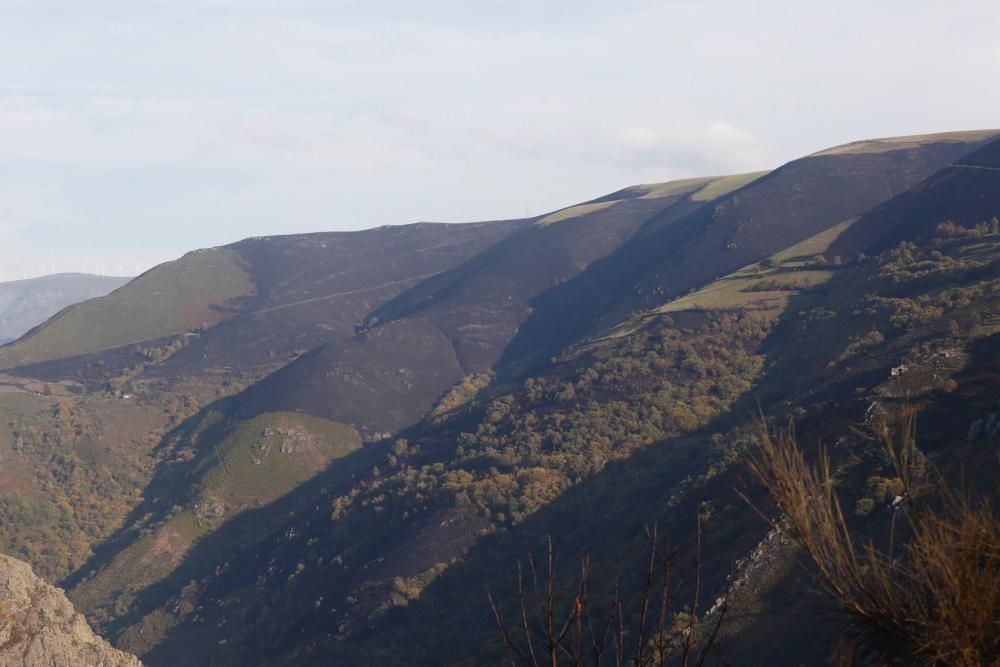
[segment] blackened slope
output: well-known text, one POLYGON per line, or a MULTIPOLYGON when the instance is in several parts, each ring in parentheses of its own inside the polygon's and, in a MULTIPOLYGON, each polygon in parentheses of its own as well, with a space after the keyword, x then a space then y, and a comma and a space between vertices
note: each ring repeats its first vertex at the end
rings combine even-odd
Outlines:
POLYGON ((249 261, 253 267, 261 308, 294 303, 300 300, 336 292, 367 287, 378 282, 438 271, 443 261, 475 252, 484 244, 491 244, 529 222, 525 220, 503 220, 468 224, 422 223, 383 227, 353 232, 339 232, 253 238, 234 244, 233 248, 249 261))
POLYGON ((351 341, 332 342, 314 353, 301 357, 248 391, 240 398, 241 414, 252 415, 274 410, 298 410, 348 423, 364 432, 391 432, 418 422, 451 385, 468 373, 492 366, 530 312, 528 304, 533 297, 579 273, 595 260, 615 250, 652 216, 678 217, 698 206, 688 196, 715 179, 692 179, 675 188, 660 184, 670 192, 667 196, 614 200, 568 208, 540 219, 450 271, 428 278, 369 315, 359 336, 351 341))
POLYGON ((740 267, 765 258, 838 223, 860 215, 982 146, 985 140, 981 133, 973 133, 963 142, 950 135, 947 142, 927 142, 896 149, 819 154, 796 160, 736 191, 711 202, 679 220, 651 219, 639 234, 606 259, 595 263, 577 278, 555 288, 531 302, 534 310, 506 351, 499 365, 509 370, 544 359, 572 341, 622 318, 634 309, 655 306, 740 267))
POLYGON ((987 221, 1000 213, 1000 139, 991 142, 935 174, 915 188, 867 213, 844 233, 831 247, 830 253, 848 256, 861 252, 872 253, 881 251, 909 238, 916 238, 930 234, 939 223, 950 221, 968 226, 987 221))
POLYGON ((381 432, 392 432, 416 422, 432 408, 434 402, 464 374, 450 341, 440 330, 424 320, 410 320, 385 326, 352 339, 333 341, 306 354, 249 389, 238 398, 236 412, 245 418, 272 411, 298 411, 317 416, 336 416, 336 420, 350 424, 369 436, 381 432))
POLYGON ((492 366, 530 312, 529 302, 538 295, 578 274, 593 262, 611 253, 629 238, 652 216, 678 217, 696 207, 687 196, 713 179, 693 179, 665 197, 606 200, 567 209, 539 219, 533 226, 522 230, 452 270, 427 280, 376 310, 365 322, 369 328, 388 321, 417 317, 433 322, 453 341, 460 361, 467 372, 492 366))
POLYGON ((157 373, 169 375, 203 372, 210 369, 243 368, 286 358, 290 354, 304 351, 333 339, 353 336, 355 325, 372 309, 430 276, 451 268, 523 227, 529 221, 514 220, 465 224, 442 224, 422 223, 351 232, 265 237, 246 240, 230 246, 248 262, 258 295, 256 303, 234 319, 214 328, 169 360, 157 373))

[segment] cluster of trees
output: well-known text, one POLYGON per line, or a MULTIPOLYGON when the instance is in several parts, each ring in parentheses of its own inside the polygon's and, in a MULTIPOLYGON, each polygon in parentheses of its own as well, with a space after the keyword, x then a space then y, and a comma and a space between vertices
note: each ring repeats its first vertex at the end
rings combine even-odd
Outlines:
MULTIPOLYGON (((970 229, 944 223, 939 229, 939 236, 922 244, 906 241, 872 259, 854 289, 859 297, 855 305, 845 302, 838 313, 822 308, 804 314, 802 325, 835 319, 856 333, 840 337, 847 344, 829 357, 828 366, 832 368, 868 349, 873 349, 888 339, 912 336, 947 323, 946 332, 953 338, 960 338, 969 327, 990 318, 989 309, 971 307, 1000 293, 1000 252, 982 247, 982 236, 992 234, 992 223, 985 223, 970 229)), ((938 343, 949 346, 955 342, 942 339, 938 343)))
POLYGON ((966 227, 955 223, 951 221, 945 221, 937 226, 935 232, 937 237, 946 239, 953 238, 982 238, 987 236, 1000 234, 1000 218, 994 216, 988 221, 981 222, 971 227, 966 227))
POLYGON ((473 400, 479 392, 488 386, 495 379, 495 374, 491 369, 486 371, 470 374, 448 392, 435 406, 429 415, 430 419, 435 421, 439 420, 448 414, 473 400))
POLYGON ((745 393, 764 367, 758 347, 773 325, 768 314, 735 311, 699 314, 696 321, 683 328, 665 315, 654 319, 643 330, 583 352, 554 371, 527 379, 517 390, 472 405, 470 414, 456 416, 455 423, 477 423, 473 430, 454 432, 452 437, 410 443, 400 439, 366 479, 333 501, 333 518, 343 520, 359 509, 387 515, 393 523, 452 506, 473 508, 496 525, 516 524, 573 485, 652 442, 699 429, 745 393))
POLYGON ((97 421, 89 409, 78 400, 59 400, 47 411, 34 416, 22 416, 8 424, 13 440, 11 448, 20 466, 28 471, 37 496, 0 495, 0 549, 31 561, 37 572, 48 580, 57 580, 81 565, 89 554, 92 545, 107 537, 120 523, 138 500, 141 489, 151 470, 151 463, 143 452, 125 449, 114 457, 101 457, 96 450, 88 445, 98 434, 97 421))

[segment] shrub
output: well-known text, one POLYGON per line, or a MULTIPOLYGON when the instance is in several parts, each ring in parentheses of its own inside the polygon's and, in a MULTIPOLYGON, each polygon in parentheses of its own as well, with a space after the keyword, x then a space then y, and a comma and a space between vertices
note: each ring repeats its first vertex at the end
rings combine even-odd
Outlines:
MULTIPOLYGON (((762 482, 785 517, 780 523, 808 555, 833 599, 853 620, 872 650, 884 653, 907 653, 896 657, 921 660, 927 663, 968 666, 994 664, 1000 659, 1000 517, 986 501, 977 503, 944 490, 941 510, 915 510, 905 515, 911 535, 900 558, 871 544, 859 547, 855 543, 840 505, 828 456, 821 450, 817 465, 810 466, 797 445, 792 428, 774 435, 762 426, 760 447, 748 459, 749 470, 762 482)), ((909 492, 918 473, 905 469, 909 459, 898 448, 888 452, 909 492)))

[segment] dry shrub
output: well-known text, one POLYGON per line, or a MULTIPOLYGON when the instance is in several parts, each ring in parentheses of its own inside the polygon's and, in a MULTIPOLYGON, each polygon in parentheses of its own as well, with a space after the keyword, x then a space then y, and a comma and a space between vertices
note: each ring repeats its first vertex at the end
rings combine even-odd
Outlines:
POLYGON ((591 666, 613 665, 617 667, 666 667, 669 663, 682 667, 703 667, 715 643, 728 610, 726 602, 699 617, 699 601, 701 594, 701 519, 699 515, 694 569, 694 588, 691 606, 678 613, 672 612, 671 567, 673 555, 659 537, 655 523, 649 535, 649 554, 642 572, 636 572, 644 581, 638 600, 627 602, 621 588, 621 580, 616 578, 611 599, 604 605, 590 598, 590 556, 582 555, 580 575, 570 600, 560 601, 557 591, 556 554, 551 535, 547 540, 547 557, 541 578, 533 557, 529 553, 527 573, 518 561, 515 595, 517 615, 505 618, 502 605, 486 587, 494 619, 512 664, 526 667, 591 666))
MULTIPOLYGON (((784 515, 783 526, 811 559, 830 594, 841 609, 850 615, 872 651, 909 654, 898 656, 933 664, 968 666, 1000 664, 1000 517, 989 503, 960 497, 942 485, 940 509, 898 510, 905 518, 909 536, 897 556, 871 544, 855 545, 837 494, 828 455, 821 449, 816 466, 810 465, 797 445, 793 428, 773 434, 762 426, 760 448, 747 459, 750 471, 760 480, 784 515)), ((888 452, 902 478, 909 487, 913 477, 902 452, 898 447, 888 452)), ((887 433, 884 439, 888 448, 901 440, 887 433)))

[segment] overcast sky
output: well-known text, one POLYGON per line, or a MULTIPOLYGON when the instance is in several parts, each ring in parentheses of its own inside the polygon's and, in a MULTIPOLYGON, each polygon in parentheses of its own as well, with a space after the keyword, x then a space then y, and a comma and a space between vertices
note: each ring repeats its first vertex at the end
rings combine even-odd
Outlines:
POLYGON ((256 235, 359 228, 424 220, 465 221, 537 214, 640 182, 767 168, 827 146, 869 137, 1000 126, 1000 3, 991 0, 964 2, 814 2, 567 0, 369 0, 354 2, 287 0, 0 0, 0 269, 3 279, 103 265, 105 273, 132 273, 199 247, 217 245, 256 235))

